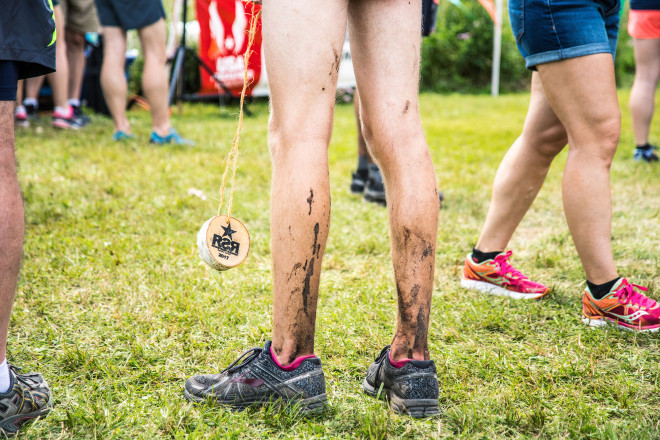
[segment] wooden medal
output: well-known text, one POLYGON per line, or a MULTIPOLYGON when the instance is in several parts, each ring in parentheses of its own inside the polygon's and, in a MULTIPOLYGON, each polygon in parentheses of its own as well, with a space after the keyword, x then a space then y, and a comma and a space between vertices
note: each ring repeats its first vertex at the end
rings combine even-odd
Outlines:
POLYGON ((250 237, 246 228, 239 220, 223 215, 217 215, 206 221, 200 230, 197 237, 197 243, 201 258, 206 263, 215 270, 222 271, 233 268, 241 264, 246 258, 248 254, 250 246, 250 237))

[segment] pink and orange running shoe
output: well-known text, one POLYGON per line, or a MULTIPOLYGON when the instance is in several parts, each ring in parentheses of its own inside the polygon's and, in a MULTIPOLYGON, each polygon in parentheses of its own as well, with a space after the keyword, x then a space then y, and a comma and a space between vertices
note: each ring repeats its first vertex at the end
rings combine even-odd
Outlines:
POLYGON ((549 293, 550 289, 542 284, 537 282, 532 281, 525 275, 511 265, 508 260, 512 256, 512 251, 498 254, 494 259, 485 261, 479 264, 474 261, 471 253, 467 256, 464 267, 461 283, 463 287, 480 291, 486 293, 501 296, 505 296, 517 299, 538 299, 549 293))
POLYGON ((660 304, 644 295, 640 291, 647 291, 647 288, 628 282, 625 278, 621 278, 606 296, 599 300, 595 299, 587 286, 583 298, 583 322, 593 327, 611 325, 624 330, 646 332, 657 332, 660 328, 660 304))

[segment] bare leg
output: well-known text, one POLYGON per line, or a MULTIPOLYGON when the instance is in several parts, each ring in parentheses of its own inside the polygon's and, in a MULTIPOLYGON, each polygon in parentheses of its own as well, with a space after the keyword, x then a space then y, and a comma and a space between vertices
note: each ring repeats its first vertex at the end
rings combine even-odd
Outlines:
POLYGON ((636 145, 644 145, 648 143, 650 127, 653 118, 654 110, 654 100, 656 88, 660 77, 660 39, 633 39, 635 56, 636 70, 635 79, 631 90, 630 99, 630 108, 636 145))
MULTIPOLYGON (((69 67, 69 84, 68 82, 69 99, 80 99, 81 95, 83 78, 86 60, 84 55, 85 41, 85 37, 83 33, 70 29, 66 29, 65 35, 67 56, 69 67)), ((60 33, 58 27, 58 35, 64 35, 60 33)), ((122 60, 122 69, 124 64, 122 60)), ((58 57, 60 56, 58 52, 58 57)))
POLYGON ((358 155, 366 157, 368 163, 372 163, 374 162, 367 148, 366 142, 363 135, 362 131, 362 127, 360 117, 360 102, 358 90, 356 89, 354 96, 354 110, 357 124, 358 146, 358 155))
POLYGON ((422 129, 418 103, 418 79, 421 39, 419 31, 421 20, 421 1, 402 2, 398 0, 363 0, 351 2, 349 6, 349 30, 360 96, 361 116, 364 136, 371 151, 383 174, 388 200, 392 254, 398 299, 398 313, 396 331, 392 344, 391 355, 394 360, 409 358, 421 360, 429 359, 427 340, 433 285, 437 231, 438 199, 434 170, 422 129))
MULTIPOLYGON (((63 38, 58 38, 56 42, 56 71, 46 76, 52 88, 54 105, 63 108, 68 108, 68 103, 69 69, 67 57, 67 51, 66 44, 63 38)), ((43 76, 26 79, 26 92, 27 98, 37 98, 43 82, 43 76)), ((54 12, 56 27, 56 31, 58 35, 64 35, 64 19, 60 6, 54 6, 54 12)))
POLYGON ((25 80, 25 98, 32 98, 37 99, 41 88, 43 84, 45 76, 39 76, 37 77, 33 77, 25 80))
POLYGON ((143 89, 151 108, 152 124, 153 129, 159 136, 166 136, 170 130, 170 125, 168 101, 168 77, 166 67, 166 27, 164 18, 153 24, 138 30, 142 48, 144 53, 144 65, 142 79, 143 89))
POLYGON ((273 261, 274 294, 273 317, 273 350, 281 365, 288 365, 298 356, 314 353, 314 334, 321 264, 329 228, 330 206, 328 160, 327 151, 331 135, 337 77, 346 27, 347 1, 301 0, 280 1, 276 0, 264 0, 262 13, 265 57, 271 88, 271 112, 269 124, 269 143, 272 159, 271 216, 271 245, 273 261))
POLYGON ((22 105, 23 99, 23 94, 24 96, 23 90, 24 84, 24 80, 19 80, 17 86, 17 101, 16 99, 17 105, 22 105))
POLYGON ((569 151, 563 178, 563 201, 568 225, 588 280, 596 284, 601 284, 618 277, 611 249, 611 217, 612 207, 610 185, 610 166, 618 144, 620 129, 620 115, 615 85, 613 60, 610 54, 605 53, 570 59, 538 66, 538 70, 545 89, 548 101, 566 129, 569 141, 569 151))
POLYGON ((16 172, 14 150, 14 130, 13 117, 14 101, 0 101, 0 243, 0 362, 5 359, 8 329, 15 291, 20 267, 24 230, 23 205, 16 172))
POLYGON ((105 99, 113 119, 115 126, 115 131, 122 131, 126 133, 130 133, 130 125, 126 115, 127 83, 124 74, 124 69, 126 46, 126 33, 120 27, 103 27, 104 43, 104 56, 101 77, 101 82, 105 99))
POLYGON ((494 182, 491 202, 483 229, 477 243, 476 248, 484 252, 504 251, 517 227, 534 200, 542 186, 552 161, 567 143, 566 131, 547 101, 543 86, 537 73, 532 75, 532 84, 530 104, 522 134, 514 143, 505 156, 498 169, 494 182))

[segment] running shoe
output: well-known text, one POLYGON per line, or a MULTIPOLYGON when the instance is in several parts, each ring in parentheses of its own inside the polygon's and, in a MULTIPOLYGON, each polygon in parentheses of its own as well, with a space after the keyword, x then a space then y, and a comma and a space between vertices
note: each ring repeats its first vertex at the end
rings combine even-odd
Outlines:
POLYGON ((380 204, 384 206, 386 205, 385 189, 383 179, 377 164, 369 164, 368 178, 364 190, 364 199, 368 201, 380 204))
POLYGON ((365 187, 366 182, 368 178, 368 169, 362 170, 358 170, 352 174, 352 178, 350 188, 351 193, 356 194, 363 194, 365 187))
POLYGON ((91 118, 83 113, 81 106, 71 105, 71 107, 73 110, 73 115, 79 125, 83 127, 90 123, 91 122, 91 118))
POLYGON ((374 362, 368 369, 366 377, 363 382, 363 389, 365 393, 373 397, 384 398, 390 402, 390 406, 395 412, 409 415, 415 418, 429 417, 440 413, 438 400, 439 388, 435 363, 431 360, 425 361, 412 360, 398 361, 392 362, 390 358, 390 344, 383 349, 374 362))
POLYGON ((16 107, 15 116, 15 125, 18 127, 25 127, 23 128, 29 127, 30 123, 27 113, 26 108, 23 106, 18 106, 16 107))
POLYGON ((622 277, 613 287, 607 295, 599 300, 595 299, 587 286, 583 298, 583 322, 592 327, 611 325, 624 330, 646 332, 657 332, 660 328, 660 304, 644 295, 641 291, 646 292, 647 288, 630 283, 622 277))
POLYGON ((209 401, 226 406, 233 410, 240 411, 253 406, 263 406, 272 403, 282 403, 299 409, 301 413, 322 411, 327 401, 324 375, 320 359, 315 356, 299 358, 289 367, 281 367, 275 362, 271 353, 271 342, 267 341, 264 348, 254 348, 247 351, 219 374, 197 375, 188 379, 185 385, 184 394, 187 399, 194 402, 202 402, 209 401))
POLYGON ((480 264, 475 262, 470 254, 466 257, 461 283, 463 287, 480 291, 486 293, 501 296, 507 296, 516 299, 538 299, 549 293, 550 289, 542 284, 532 281, 509 263, 512 252, 500 253, 493 259, 484 261, 480 264))
POLYGON ((179 135, 174 128, 171 128, 169 133, 165 136, 160 136, 153 130, 150 137, 150 143, 160 145, 168 144, 183 145, 187 145, 191 146, 196 145, 194 141, 184 138, 179 135))
POLYGON ((53 127, 61 129, 70 129, 77 130, 83 127, 76 119, 73 113, 73 108, 69 107, 67 112, 62 112, 56 109, 53 113, 52 122, 53 127))
POLYGON ((127 133, 123 131, 118 131, 114 133, 113 134, 113 140, 117 142, 121 142, 122 141, 135 139, 135 136, 131 133, 127 133))
POLYGON ((660 160, 655 152, 656 147, 652 145, 648 144, 646 146, 641 148, 637 147, 634 153, 634 160, 637 161, 654 162, 660 160))
POLYGON ((17 367, 9 365, 10 387, 6 393, 0 393, 0 437, 11 437, 17 434, 18 430, 26 423, 45 415, 52 409, 51 393, 47 383, 41 375, 37 373, 20 374, 17 367))
POLYGON ((30 121, 36 121, 39 119, 38 115, 38 111, 37 107, 33 104, 24 104, 24 107, 26 111, 27 116, 30 121))

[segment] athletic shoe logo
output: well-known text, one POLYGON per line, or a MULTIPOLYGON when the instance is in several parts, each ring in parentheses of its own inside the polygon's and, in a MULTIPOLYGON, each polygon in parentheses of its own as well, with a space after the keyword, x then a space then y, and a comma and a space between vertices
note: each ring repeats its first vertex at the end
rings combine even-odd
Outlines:
POLYGON ((611 315, 621 320, 629 323, 633 323, 637 320, 645 316, 650 315, 649 313, 643 310, 639 310, 627 316, 625 315, 621 315, 610 312, 608 313, 611 315))
POLYGON ((212 242, 212 246, 219 250, 219 254, 222 258, 224 253, 234 255, 238 255, 240 246, 240 243, 233 240, 233 234, 237 232, 231 228, 231 222, 226 227, 222 226, 224 232, 222 236, 214 234, 212 242))

